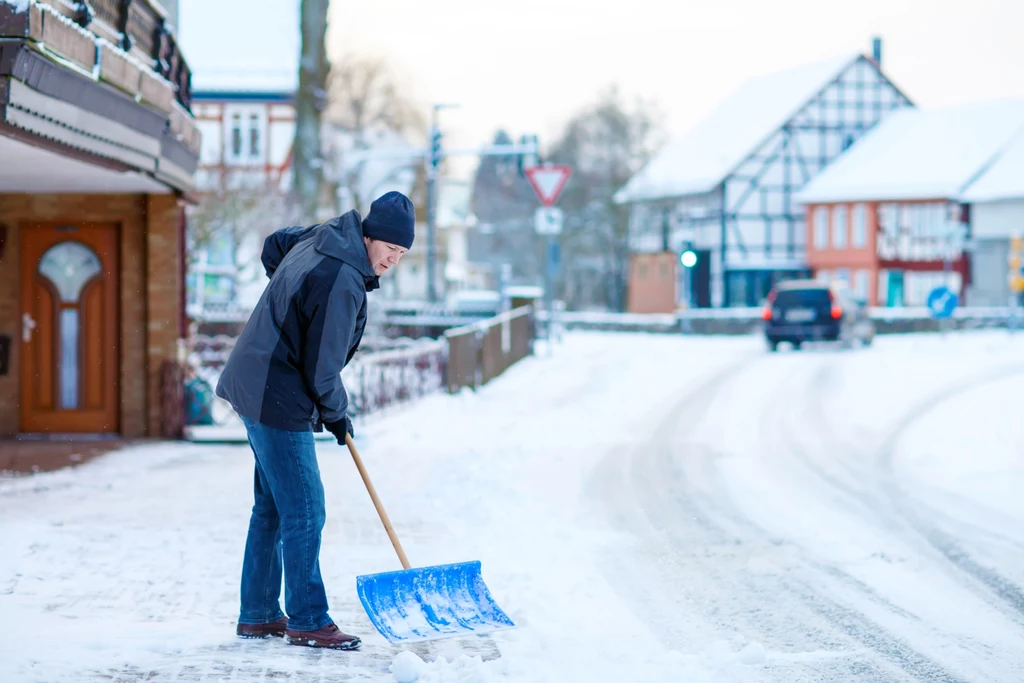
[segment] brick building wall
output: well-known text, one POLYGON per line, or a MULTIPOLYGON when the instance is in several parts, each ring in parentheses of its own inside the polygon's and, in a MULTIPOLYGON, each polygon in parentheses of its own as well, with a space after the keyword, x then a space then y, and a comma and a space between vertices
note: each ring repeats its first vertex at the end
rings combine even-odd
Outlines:
POLYGON ((180 270, 178 200, 172 195, 0 195, 0 223, 7 226, 7 237, 0 263, 0 334, 10 335, 14 341, 9 375, 0 378, 0 436, 11 436, 19 431, 20 414, 19 405, 20 388, 18 355, 21 341, 19 224, 35 222, 114 222, 120 225, 121 252, 120 265, 120 394, 122 435, 129 437, 154 436, 159 434, 159 367, 162 360, 174 356, 180 317, 180 270))
POLYGON ((877 204, 872 202, 807 205, 806 262, 816 275, 826 274, 830 280, 837 279, 839 273, 849 276, 849 285, 871 305, 876 305, 877 295, 878 260, 876 255, 877 225, 877 204), (859 285, 865 287, 863 292, 857 291, 859 285))
POLYGON ((147 260, 146 301, 148 316, 146 323, 149 391, 148 396, 148 427, 150 435, 159 435, 161 421, 160 383, 161 365, 164 360, 176 358, 178 341, 180 334, 182 266, 179 242, 179 201, 172 195, 148 195, 146 199, 146 256, 147 260))
POLYGON ((678 305, 677 294, 679 277, 677 255, 671 252, 645 253, 635 254, 631 257, 627 308, 630 313, 673 313, 678 305))

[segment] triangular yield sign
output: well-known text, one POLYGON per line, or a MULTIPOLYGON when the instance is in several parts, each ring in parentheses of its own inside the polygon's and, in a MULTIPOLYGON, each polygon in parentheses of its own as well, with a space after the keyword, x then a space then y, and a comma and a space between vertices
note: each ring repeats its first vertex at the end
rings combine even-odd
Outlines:
POLYGON ((571 167, 563 165, 552 165, 550 166, 535 166, 524 170, 527 179, 540 199, 542 204, 546 206, 552 206, 557 200, 565 186, 572 172, 571 167))

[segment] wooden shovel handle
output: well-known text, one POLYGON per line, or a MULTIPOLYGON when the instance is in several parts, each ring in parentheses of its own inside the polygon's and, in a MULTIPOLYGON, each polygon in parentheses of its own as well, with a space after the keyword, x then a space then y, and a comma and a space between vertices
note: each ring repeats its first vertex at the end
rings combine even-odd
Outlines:
POLYGON ((350 434, 346 433, 345 438, 347 446, 381 520, 404 569, 409 570, 411 566, 372 483, 350 434))

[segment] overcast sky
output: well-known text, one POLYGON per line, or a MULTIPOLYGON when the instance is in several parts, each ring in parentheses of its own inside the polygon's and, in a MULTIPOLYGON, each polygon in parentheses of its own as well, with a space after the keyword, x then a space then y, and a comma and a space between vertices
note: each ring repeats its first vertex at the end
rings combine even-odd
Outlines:
POLYGON ((653 99, 662 109, 669 134, 678 135, 693 126, 747 77, 858 51, 870 54, 872 35, 883 38, 883 69, 918 106, 936 106, 1003 97, 1024 97, 1024 0, 856 0, 630 0, 626 2, 579 0, 376 0, 371 2, 332 0, 328 48, 332 57, 353 50, 387 57, 404 78, 411 95, 427 109, 433 102, 458 103, 461 108, 441 113, 448 144, 475 145, 487 142, 499 126, 513 133, 537 132, 543 145, 552 141, 566 119, 614 82, 627 94, 653 99))

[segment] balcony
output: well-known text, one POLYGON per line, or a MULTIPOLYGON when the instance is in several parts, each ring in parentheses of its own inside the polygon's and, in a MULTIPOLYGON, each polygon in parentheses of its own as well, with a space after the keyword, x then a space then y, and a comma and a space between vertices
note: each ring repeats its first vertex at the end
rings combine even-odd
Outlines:
POLYGON ((120 172, 139 172, 177 190, 191 191, 201 138, 192 115, 191 71, 166 20, 166 11, 153 0, 0 0, 0 135, 120 172))

